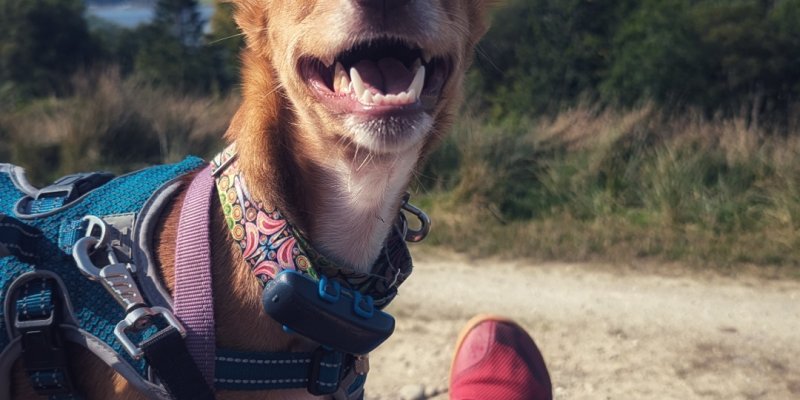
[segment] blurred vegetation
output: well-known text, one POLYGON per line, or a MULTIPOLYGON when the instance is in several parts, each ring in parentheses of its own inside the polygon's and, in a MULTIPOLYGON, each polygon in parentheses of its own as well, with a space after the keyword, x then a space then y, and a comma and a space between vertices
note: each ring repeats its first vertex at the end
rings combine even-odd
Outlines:
POLYGON ((800 264, 800 131, 786 137, 749 128, 745 117, 707 119, 700 111, 669 115, 651 104, 624 112, 583 106, 563 111, 555 117, 510 124, 485 123, 480 117, 462 119, 420 176, 417 185, 428 189, 418 201, 436 217, 431 242, 478 256, 492 254, 566 260, 630 260, 642 257, 693 262, 703 265, 728 266, 745 263, 795 266, 800 264))
POLYGON ((83 0, 0 0, 0 25, 7 34, 0 39, 0 158, 26 167, 33 180, 42 184, 74 171, 102 169, 121 172, 153 163, 175 161, 190 153, 209 156, 220 147, 221 139, 238 101, 235 89, 238 72, 238 50, 243 40, 231 28, 230 4, 216 2, 218 22, 211 23, 212 31, 206 34, 196 0, 153 0, 155 16, 152 22, 129 30, 92 17, 88 22, 83 0))
MULTIPOLYGON (((211 24, 212 30, 209 34, 203 33, 206 22, 200 16, 198 0, 154 0, 155 16, 152 22, 130 29, 125 29, 94 17, 87 21, 84 0, 0 0, 0 21, 4 34, 0 41, 0 101, 5 109, 25 106, 39 98, 49 96, 66 97, 72 94, 72 77, 77 73, 114 66, 124 77, 185 93, 224 95, 234 89, 238 74, 238 50, 243 42, 241 37, 231 33, 231 25, 220 22, 211 24)), ((215 5, 221 20, 230 19, 230 5, 220 0, 215 5)))
POLYGON ((523 116, 551 114, 580 103, 628 108, 651 102, 668 110, 695 108, 707 115, 746 116, 749 124, 763 122, 778 126, 785 125, 800 97, 800 0, 626 0, 608 1, 586 0, 512 0, 495 14, 496 24, 483 42, 473 75, 473 85, 483 105, 490 109, 492 117, 523 116))
MULTIPOLYGON (((495 25, 480 45, 474 68, 469 72, 463 117, 414 183, 423 206, 432 212, 436 225, 430 242, 478 255, 500 255, 572 260, 656 258, 725 266, 745 263, 798 266, 800 258, 800 110, 800 0, 510 0, 493 14, 495 25)), ((130 30, 87 16, 82 0, 0 0, 0 25, 5 33, 0 39, 0 159, 25 166, 39 184, 78 170, 104 169, 121 172, 152 163, 174 161, 189 153, 212 156, 237 105, 238 52, 244 42, 231 17, 231 3, 215 0, 212 21, 202 21, 197 0, 149 0, 157 8, 153 22, 130 30)))
POLYGON ((0 114, 0 160, 25 166, 32 181, 42 184, 53 181, 57 177, 78 171, 103 170, 121 173, 152 164, 178 161, 188 154, 210 157, 222 147, 221 139, 239 101, 235 94, 222 97, 182 93, 131 78, 123 79, 118 70, 110 69, 75 77, 71 82, 73 95, 63 98, 51 97, 39 99, 12 113, 0 114))

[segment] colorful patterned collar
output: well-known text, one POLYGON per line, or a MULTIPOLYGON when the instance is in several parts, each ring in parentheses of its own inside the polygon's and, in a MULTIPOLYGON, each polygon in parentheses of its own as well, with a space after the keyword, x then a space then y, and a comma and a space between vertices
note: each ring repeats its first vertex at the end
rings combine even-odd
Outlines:
POLYGON ((320 274, 338 281, 349 288, 373 297, 375 306, 383 308, 396 296, 398 286, 412 273, 412 261, 405 242, 403 233, 396 226, 389 235, 380 255, 368 274, 357 272, 351 268, 338 266, 311 247, 300 230, 293 226, 275 207, 252 199, 239 169, 235 145, 231 145, 212 160, 212 173, 216 180, 216 185, 225 216, 225 220, 233 238, 239 246, 253 273, 263 285, 285 270, 299 271, 317 281, 320 274))

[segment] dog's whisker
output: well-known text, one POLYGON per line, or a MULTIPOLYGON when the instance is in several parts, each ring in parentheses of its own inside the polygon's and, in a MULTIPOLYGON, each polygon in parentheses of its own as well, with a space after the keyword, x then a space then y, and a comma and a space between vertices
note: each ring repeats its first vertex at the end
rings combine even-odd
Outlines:
POLYGON ((232 39, 238 37, 245 36, 245 35, 244 31, 240 33, 236 34, 225 37, 219 38, 215 40, 209 42, 205 45, 214 45, 221 42, 232 39))
POLYGON ((368 154, 356 170, 356 172, 358 172, 367 164, 372 160, 373 160, 374 156, 371 152, 370 154, 368 154))
POLYGON ((268 97, 270 96, 281 89, 283 87, 282 84, 278 83, 276 83, 274 87, 271 90, 264 94, 264 97, 268 97))
POLYGON ((489 55, 480 45, 476 45, 476 52, 480 57, 482 59, 489 63, 490 66, 496 71, 503 74, 503 70, 498 66, 497 66, 489 55))

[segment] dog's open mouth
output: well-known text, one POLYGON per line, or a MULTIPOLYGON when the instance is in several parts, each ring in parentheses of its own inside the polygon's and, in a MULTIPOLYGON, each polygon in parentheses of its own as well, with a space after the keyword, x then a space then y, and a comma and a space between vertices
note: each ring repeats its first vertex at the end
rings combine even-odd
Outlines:
POLYGON ((431 57, 425 54, 422 49, 411 46, 399 40, 386 39, 361 43, 339 54, 329 64, 313 57, 302 57, 299 65, 300 73, 311 89, 325 104, 337 111, 348 113, 364 113, 375 115, 405 111, 410 112, 433 108, 450 73, 450 61, 440 57, 431 57))

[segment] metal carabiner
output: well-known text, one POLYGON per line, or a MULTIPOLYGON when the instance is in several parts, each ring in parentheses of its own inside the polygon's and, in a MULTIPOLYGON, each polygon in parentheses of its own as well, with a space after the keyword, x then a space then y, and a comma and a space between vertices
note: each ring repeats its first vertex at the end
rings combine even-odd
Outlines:
POLYGON ((144 351, 127 336, 128 331, 140 331, 152 325, 154 317, 161 317, 168 325, 173 327, 185 338, 186 330, 173 314, 167 309, 160 307, 149 307, 143 297, 133 276, 136 267, 132 264, 119 262, 114 249, 110 244, 104 243, 106 236, 106 223, 101 219, 94 216, 85 216, 84 220, 89 221, 86 236, 77 240, 72 249, 72 254, 77 266, 83 274, 91 280, 100 282, 103 286, 125 310, 126 317, 117 324, 114 330, 115 335, 126 351, 136 360, 142 357, 144 351), (91 255, 98 250, 106 252, 108 264, 104 266, 98 266, 93 263, 91 255), (91 231, 96 227, 101 227, 100 238, 93 236, 91 231))
POLYGON ((89 255, 95 251, 100 240, 92 236, 86 236, 77 240, 72 249, 72 254, 75 261, 81 272, 91 280, 97 281, 99 278, 101 270, 96 266, 95 266, 89 255))
POLYGON ((415 216, 419 220, 420 224, 419 229, 411 229, 408 225, 407 219, 401 212, 401 217, 403 224, 404 237, 407 242, 420 242, 426 238, 430 231, 431 220, 425 212, 409 203, 410 193, 406 192, 403 197, 401 206, 402 210, 406 211, 415 216))
POLYGON ((82 221, 88 222, 86 229, 85 237, 93 237, 93 232, 95 228, 100 228, 100 236, 98 242, 95 246, 95 249, 102 247, 106 245, 108 240, 107 230, 107 226, 106 222, 99 217, 92 215, 87 215, 82 218, 82 221))
POLYGON ((145 305, 144 300, 132 275, 132 268, 130 264, 122 263, 118 261, 113 249, 108 245, 106 249, 109 264, 102 267, 96 266, 91 259, 91 251, 97 248, 100 240, 92 236, 87 236, 78 240, 73 247, 73 257, 80 271, 91 280, 100 282, 106 289, 123 307, 127 313, 135 308, 145 305))

